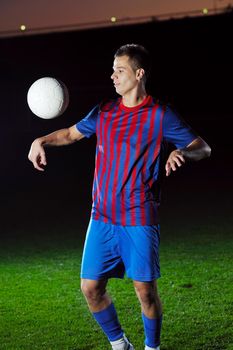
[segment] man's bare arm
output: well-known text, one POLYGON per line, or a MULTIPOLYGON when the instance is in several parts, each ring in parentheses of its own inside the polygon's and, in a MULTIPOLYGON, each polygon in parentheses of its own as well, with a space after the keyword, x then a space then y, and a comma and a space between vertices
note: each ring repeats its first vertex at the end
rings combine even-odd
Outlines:
POLYGON ((178 168, 184 164, 186 160, 197 161, 210 156, 211 152, 211 148, 209 146, 202 138, 199 137, 194 140, 186 147, 182 149, 177 149, 171 152, 166 163, 165 170, 166 168, 166 176, 170 175, 171 171, 176 171, 178 165, 178 168))
POLYGON ((61 129, 56 131, 52 133, 38 138, 34 140, 32 144, 28 155, 28 159, 33 163, 34 168, 40 171, 44 171, 44 168, 47 164, 45 150, 44 151, 45 146, 59 146, 68 145, 80 140, 85 137, 77 129, 75 125, 74 125, 69 128, 61 129))

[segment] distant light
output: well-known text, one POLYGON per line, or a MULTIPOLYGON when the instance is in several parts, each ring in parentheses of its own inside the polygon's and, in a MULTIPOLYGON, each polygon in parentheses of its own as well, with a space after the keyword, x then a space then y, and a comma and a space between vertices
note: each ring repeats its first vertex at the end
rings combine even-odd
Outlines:
POLYGON ((111 16, 111 22, 114 23, 117 21, 117 18, 113 16, 112 18, 111 16))
POLYGON ((25 25, 21 25, 20 28, 21 31, 25 31, 26 30, 26 26, 25 25))
POLYGON ((203 8, 203 10, 202 11, 204 15, 208 14, 208 9, 207 8, 203 8))

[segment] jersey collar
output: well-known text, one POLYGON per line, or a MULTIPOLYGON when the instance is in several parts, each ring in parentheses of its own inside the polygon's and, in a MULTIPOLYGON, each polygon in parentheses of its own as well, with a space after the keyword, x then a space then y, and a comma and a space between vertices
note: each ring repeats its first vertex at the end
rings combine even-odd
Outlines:
POLYGON ((120 106, 119 104, 120 109, 121 109, 128 112, 132 112, 136 111, 145 106, 149 104, 151 104, 152 100, 152 98, 149 94, 139 105, 131 107, 128 107, 123 104, 122 99, 120 101, 120 106))

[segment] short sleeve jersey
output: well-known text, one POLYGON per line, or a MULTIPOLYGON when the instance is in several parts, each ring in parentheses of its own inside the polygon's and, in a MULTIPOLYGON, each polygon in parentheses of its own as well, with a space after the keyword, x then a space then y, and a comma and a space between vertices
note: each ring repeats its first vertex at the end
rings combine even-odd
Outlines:
POLYGON ((140 226, 158 224, 158 203, 155 193, 152 189, 158 183, 161 147, 164 140, 173 144, 178 148, 184 148, 197 137, 190 127, 173 111, 168 107, 158 103, 153 97, 147 96, 140 105, 133 107, 127 107, 123 105, 121 98, 107 103, 102 106, 98 105, 83 119, 76 124, 77 129, 86 137, 96 134, 97 138, 95 167, 92 196, 93 202, 91 215, 93 219, 117 225, 130 226, 140 226))

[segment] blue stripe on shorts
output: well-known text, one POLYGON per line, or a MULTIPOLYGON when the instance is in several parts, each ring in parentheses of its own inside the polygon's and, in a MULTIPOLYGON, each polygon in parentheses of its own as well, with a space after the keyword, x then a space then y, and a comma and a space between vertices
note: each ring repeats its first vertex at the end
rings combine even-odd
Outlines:
POLYGON ((151 281, 160 277, 159 254, 159 248, 160 236, 159 225, 137 226, 124 226, 114 225, 91 219, 88 228, 84 247, 81 271, 81 278, 96 280, 115 277, 123 279, 125 272, 128 277, 138 281, 144 282, 151 281))

